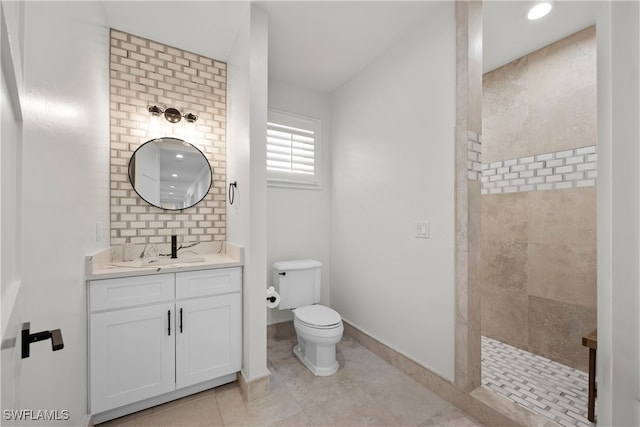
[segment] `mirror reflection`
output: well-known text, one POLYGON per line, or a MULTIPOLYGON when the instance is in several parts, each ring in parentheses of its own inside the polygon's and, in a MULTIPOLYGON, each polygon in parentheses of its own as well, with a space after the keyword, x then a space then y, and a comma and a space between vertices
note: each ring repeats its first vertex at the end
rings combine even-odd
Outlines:
POLYGON ((207 194, 210 188, 212 180, 212 174, 210 165, 203 153, 191 144, 180 139, 168 137, 149 140, 139 147, 134 153, 129 162, 129 179, 133 187, 140 197, 150 204, 163 209, 174 210, 186 209, 200 202, 207 194))

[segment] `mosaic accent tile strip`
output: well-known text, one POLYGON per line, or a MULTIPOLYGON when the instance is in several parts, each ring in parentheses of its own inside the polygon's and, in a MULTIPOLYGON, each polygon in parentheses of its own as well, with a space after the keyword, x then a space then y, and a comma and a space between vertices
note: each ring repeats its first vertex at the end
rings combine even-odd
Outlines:
POLYGON ((481 152, 481 135, 471 131, 468 131, 467 141, 468 145, 468 178, 472 180, 480 180, 482 175, 481 152))
POLYGON ((589 422, 587 418, 588 374, 542 357, 483 336, 482 341, 482 384, 490 389, 531 410, 563 426, 591 427, 596 425, 589 422))
POLYGON ((597 162, 596 145, 567 150, 542 154, 538 155, 482 164, 482 194, 493 194, 587 187, 592 187, 596 185, 597 175, 597 162))

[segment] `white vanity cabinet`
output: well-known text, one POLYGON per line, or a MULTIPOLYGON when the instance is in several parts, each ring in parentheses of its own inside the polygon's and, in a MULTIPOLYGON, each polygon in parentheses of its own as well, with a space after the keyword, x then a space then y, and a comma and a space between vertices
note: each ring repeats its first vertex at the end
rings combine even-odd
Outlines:
POLYGON ((90 410, 93 415, 112 411, 106 416, 96 418, 99 422, 234 380, 241 367, 242 320, 241 267, 234 267, 89 281, 89 324, 90 410))

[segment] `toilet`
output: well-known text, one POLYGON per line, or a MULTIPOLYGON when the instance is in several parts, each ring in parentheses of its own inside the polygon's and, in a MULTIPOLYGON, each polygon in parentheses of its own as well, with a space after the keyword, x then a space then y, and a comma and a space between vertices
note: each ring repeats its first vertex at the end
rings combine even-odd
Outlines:
POLYGON ((344 329, 340 314, 331 308, 319 304, 321 291, 321 271, 322 265, 319 261, 306 259, 306 260, 281 261, 273 264, 273 277, 275 287, 280 296, 280 302, 278 306, 279 310, 292 309, 294 316, 294 326, 297 337, 297 344, 292 351, 315 376, 328 376, 333 374, 340 368, 336 360, 336 345, 341 339, 344 329))

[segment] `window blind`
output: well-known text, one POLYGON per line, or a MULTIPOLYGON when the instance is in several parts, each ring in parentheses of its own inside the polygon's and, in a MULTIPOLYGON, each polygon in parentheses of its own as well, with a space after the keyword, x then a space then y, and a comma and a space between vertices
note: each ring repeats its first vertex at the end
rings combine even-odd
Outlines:
POLYGON ((316 159, 317 145, 317 121, 283 113, 270 111, 267 126, 267 175, 270 180, 309 184, 318 184, 316 159))

